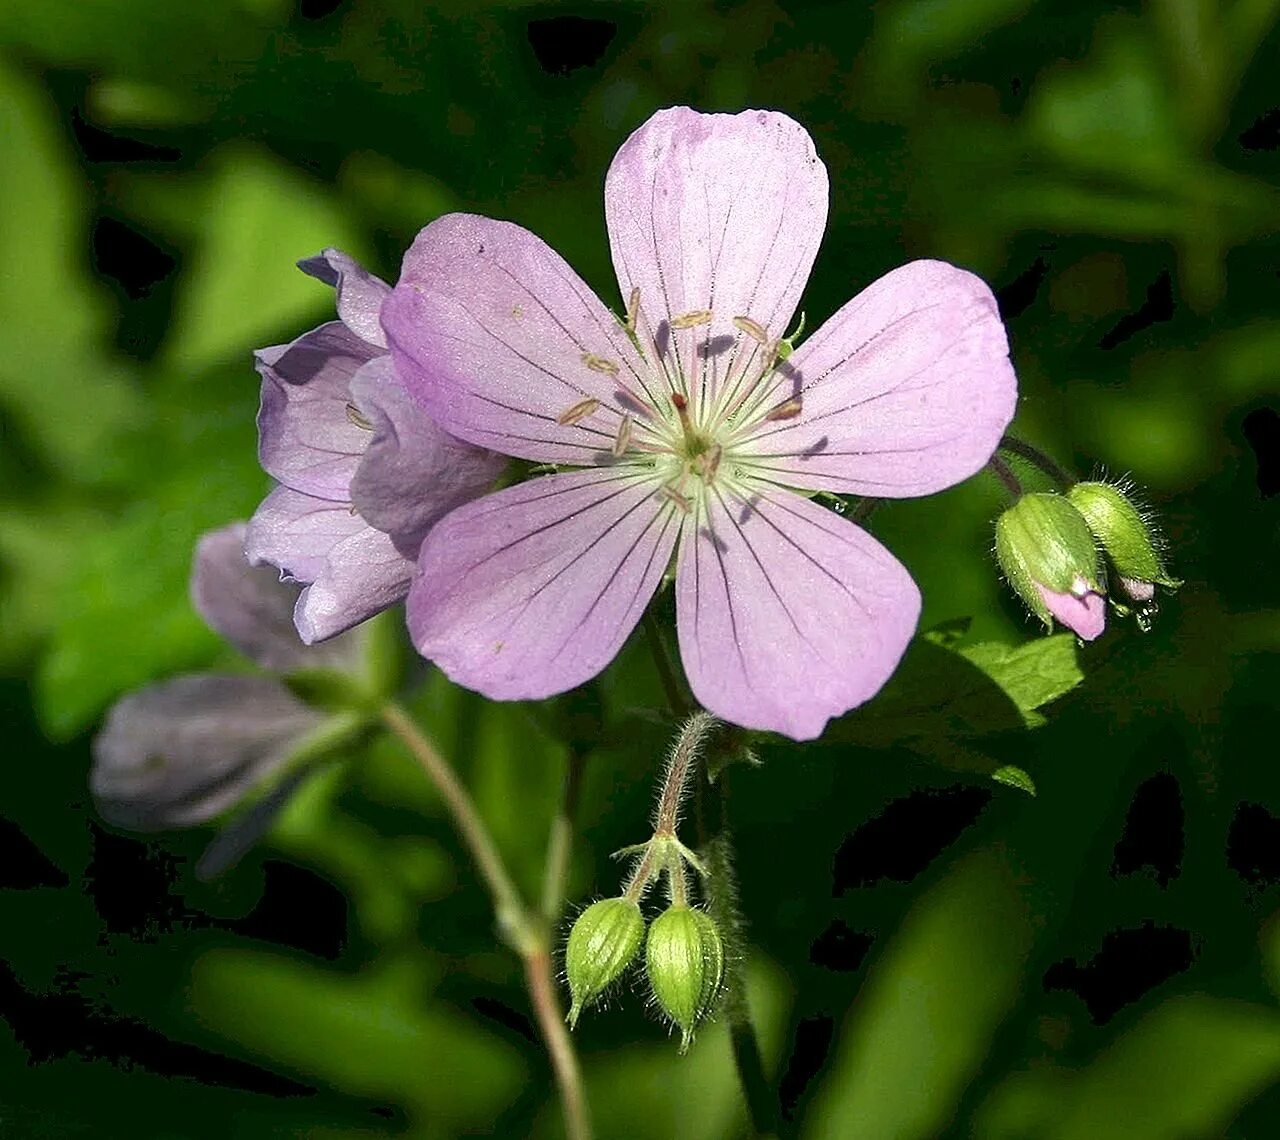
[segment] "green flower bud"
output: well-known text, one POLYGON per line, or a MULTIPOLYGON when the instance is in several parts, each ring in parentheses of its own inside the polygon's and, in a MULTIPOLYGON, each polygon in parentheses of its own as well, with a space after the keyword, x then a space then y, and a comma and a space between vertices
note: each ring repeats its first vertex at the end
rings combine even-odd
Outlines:
POLYGON ((1167 574, 1160 555, 1160 541, 1158 533, 1120 486, 1094 481, 1075 484, 1068 493, 1069 499, 1084 518, 1089 528, 1115 567, 1124 593, 1135 603, 1144 604, 1151 601, 1156 583, 1173 590, 1182 584, 1167 574))
POLYGON ((1100 634, 1106 621, 1097 548, 1085 518, 1065 496, 1051 493, 1027 494, 1001 515, 996 524, 996 555, 1006 579, 1027 606, 1049 628, 1055 617, 1088 641, 1100 634))
POLYGON ((666 1016, 680 1028, 682 1035, 680 1052, 687 1051, 696 1024, 709 1013, 722 984, 724 968, 724 952, 722 940, 714 921, 704 912, 680 905, 670 908, 652 923, 646 944, 646 969, 655 1000, 666 1016))
POLYGON ((635 957, 644 938, 645 922, 637 903, 623 896, 597 901, 582 912, 571 929, 566 948, 565 964, 572 1000, 567 1020, 574 1027, 582 1011, 604 992, 623 972, 635 957))

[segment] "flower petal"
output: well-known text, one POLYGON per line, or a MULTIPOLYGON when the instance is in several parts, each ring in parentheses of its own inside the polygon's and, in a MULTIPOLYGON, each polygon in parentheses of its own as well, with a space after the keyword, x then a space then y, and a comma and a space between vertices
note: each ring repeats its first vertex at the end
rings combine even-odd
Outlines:
POLYGON ((916 261, 888 273, 855 297, 800 346, 779 372, 787 382, 785 395, 800 394, 803 409, 795 420, 763 423, 745 446, 796 486, 886 497, 911 497, 935 492, 971 476, 987 462, 1013 415, 1016 402, 1016 378, 1008 356, 1008 343, 994 296, 981 278, 940 261, 916 261))
POLYGON ((565 691, 595 676, 617 653, 640 618, 667 567, 681 520, 674 505, 657 497, 658 480, 625 470, 581 470, 533 479, 459 508, 431 529, 423 545, 408 605, 409 629, 417 648, 455 681, 495 699, 534 699, 565 691))
POLYGON ((611 448, 625 411, 618 404, 622 385, 642 394, 647 378, 639 357, 617 320, 559 255, 533 234, 512 223, 453 213, 436 220, 421 231, 405 258, 401 277, 381 315, 395 362, 408 390, 444 430, 480 446, 532 460, 590 465, 612 461, 611 448), (573 422, 560 422, 587 399, 599 406, 573 422))
POLYGON ((184 676, 140 690, 121 699, 110 711, 103 729, 94 740, 90 786, 100 814, 114 825, 140 830, 191 826, 213 817, 239 800, 247 791, 286 758, 294 745, 324 720, 275 679, 261 676, 199 674, 184 676))
POLYGON ((299 593, 298 586, 281 581, 279 573, 268 567, 251 565, 245 554, 246 523, 238 522, 204 534, 197 543, 190 585, 192 604, 211 628, 263 668, 286 672, 302 669, 354 667, 360 649, 356 642, 345 637, 320 646, 304 645, 293 623, 293 612, 299 593))
POLYGON ((1036 582, 1036 588, 1048 609, 1055 619, 1085 641, 1093 641, 1104 632, 1106 616, 1106 601, 1104 596, 1091 590, 1079 596, 1073 593, 1053 591, 1036 582))
POLYGON ((293 618, 301 639, 308 645, 337 635, 401 600, 407 592, 414 564, 397 551, 388 535, 369 526, 348 504, 314 498, 280 486, 269 494, 248 524, 245 551, 252 565, 271 564, 285 577, 308 585, 299 594, 293 618))
POLYGON ((362 517, 374 527, 388 533, 402 553, 414 560, 428 528, 447 512, 489 490, 507 462, 506 457, 465 443, 438 427, 404 388, 389 355, 375 359, 361 369, 352 382, 352 399, 372 426, 372 436, 351 483, 351 499, 362 517))
POLYGON ((260 463, 269 474, 292 489, 336 501, 349 499, 349 484, 370 434, 350 416, 350 385, 358 369, 379 354, 379 350, 359 338, 340 322, 331 322, 301 336, 289 345, 262 350, 256 354, 256 366, 262 378, 260 411, 258 417, 260 463))
POLYGON ((372 345, 385 349, 386 343, 379 316, 382 305, 390 291, 390 286, 366 270, 350 256, 334 248, 327 248, 318 255, 299 261, 298 266, 302 271, 334 287, 336 291, 336 307, 339 318, 353 333, 372 345))
POLYGON ((894 671, 914 631, 920 610, 920 593, 908 572, 886 549, 862 529, 808 500, 785 490, 764 487, 733 493, 717 485, 705 496, 696 525, 684 528, 677 580, 678 627, 682 659, 696 698, 711 712, 743 727, 772 730, 802 741, 819 736, 828 720, 871 698, 894 671))
POLYGON ((696 377, 707 395, 760 356, 760 346, 734 323, 734 317, 749 317, 775 340, 786 333, 813 264, 825 228, 828 203, 828 175, 806 130, 786 115, 754 109, 734 115, 698 113, 684 106, 660 110, 632 134, 615 155, 606 179, 605 207, 614 267, 624 299, 638 287, 644 326, 658 349, 666 347, 670 362, 692 383, 696 377), (700 311, 711 311, 711 321, 672 333, 662 322, 700 311))

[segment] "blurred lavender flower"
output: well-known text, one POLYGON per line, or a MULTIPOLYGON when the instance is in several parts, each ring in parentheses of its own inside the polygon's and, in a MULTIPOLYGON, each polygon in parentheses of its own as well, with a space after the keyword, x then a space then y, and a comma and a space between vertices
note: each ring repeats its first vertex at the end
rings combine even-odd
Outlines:
POLYGON ((453 679, 498 699, 539 698, 577 686, 599 672, 621 648, 675 557, 678 630, 685 671, 701 704, 729 721, 805 739, 819 735, 828 719, 872 697, 896 667, 918 621, 920 594, 906 569, 864 530, 790 488, 889 497, 923 496, 957 483, 985 465, 1013 414, 1017 388, 995 299, 980 278, 939 261, 918 261, 894 270, 854 298, 797 350, 785 333, 815 258, 827 216, 828 176, 805 129, 780 113, 705 115, 675 107, 652 116, 619 150, 606 177, 605 205, 615 270, 627 308, 617 319, 553 249, 515 224, 467 215, 446 215, 419 233, 381 315, 396 366, 411 392, 444 429, 475 444, 538 462, 583 467, 527 482, 458 508, 427 535, 407 607, 414 643, 453 679))
MULTIPOLYGON (((232 806, 333 721, 302 701, 276 676, 202 673, 181 676, 125 696, 111 709, 93 745, 92 793, 100 814, 111 823, 138 831, 190 826, 205 821, 232 806)), ((192 603, 210 627, 261 667, 281 673, 321 669, 356 671, 362 662, 364 636, 358 630, 314 648, 301 642, 290 618, 299 588, 280 581, 274 570, 249 566, 244 553, 245 523, 236 523, 204 535, 197 544, 191 580, 192 603)))
POLYGON ((407 395, 388 353, 378 314, 390 287, 336 249, 298 263, 303 271, 335 287, 339 320, 320 326, 287 345, 265 348, 255 355, 262 382, 258 453, 264 469, 280 482, 251 519, 245 548, 251 563, 275 565, 285 577, 307 585, 298 596, 293 620, 303 641, 310 644, 342 632, 405 597, 420 544, 429 527, 446 512, 490 488, 506 459, 463 442, 441 430, 407 395))

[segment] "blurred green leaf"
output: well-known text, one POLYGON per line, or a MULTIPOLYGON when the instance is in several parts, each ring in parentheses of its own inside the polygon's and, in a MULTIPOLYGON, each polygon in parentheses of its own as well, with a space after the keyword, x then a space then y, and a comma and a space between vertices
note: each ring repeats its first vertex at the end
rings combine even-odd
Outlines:
POLYGON ((0 314, 0 410, 11 416, 28 443, 59 479, 100 480, 110 467, 103 459, 114 434, 137 419, 141 411, 126 368, 109 350, 109 312, 103 294, 89 280, 89 235, 82 182, 56 123, 54 109, 46 94, 0 57, 0 135, 5 147, 4 176, 0 180, 0 264, 0 314))
POLYGON ((1015 765, 1002 765, 991 773, 991 780, 1021 790, 1032 796, 1036 796, 1036 788, 1033 780, 1025 770, 1015 765))
POLYGON ((958 651, 967 661, 976 666, 1004 692, 1022 714, 1028 727, 1034 727, 1045 722, 1040 709, 1069 692, 1083 681, 1084 675, 1078 663, 1075 636, 1067 632, 1042 637, 1018 646, 987 643, 960 647, 958 651))
MULTIPOLYGON (((300 272, 294 263, 329 246, 337 246, 359 257, 362 251, 350 224, 334 202, 330 191, 266 152, 233 144, 218 151, 201 192, 203 201, 193 255, 181 281, 165 354, 171 366, 192 371, 233 358, 249 362, 248 350, 297 335, 299 323, 335 319, 332 289, 300 272)), ((160 207, 172 209, 180 205, 172 196, 191 192, 174 182, 150 188, 168 198, 160 207)), ((135 204, 146 208, 149 197, 143 194, 135 204)))
POLYGON ((252 951, 218 950, 204 954, 193 967, 190 994, 191 1008, 205 1026, 275 1064, 353 1094, 399 1104, 423 1121, 455 1130, 481 1127, 497 1118, 514 1100, 527 1077, 514 1048, 442 1004, 422 1002, 415 965, 392 957, 351 976, 277 955, 252 951))
POLYGON ((1024 962, 1032 941, 1031 920, 1010 868, 994 853, 981 852, 961 862, 917 903, 874 965, 841 1032, 835 1058, 804 1121, 804 1140, 846 1140, 857 1137, 929 1140, 940 1135, 986 1057, 991 1039, 1021 988, 1024 962))
POLYGON ((1273 1009, 1198 995, 1188 995, 1169 1000, 1145 1016, 1082 1070, 1051 1069, 1013 1075, 995 1090, 980 1109, 973 1134, 981 1140, 1019 1140, 1030 1135, 1047 1140, 1178 1140, 1221 1135, 1246 1101, 1280 1078, 1280 1015, 1273 1009))

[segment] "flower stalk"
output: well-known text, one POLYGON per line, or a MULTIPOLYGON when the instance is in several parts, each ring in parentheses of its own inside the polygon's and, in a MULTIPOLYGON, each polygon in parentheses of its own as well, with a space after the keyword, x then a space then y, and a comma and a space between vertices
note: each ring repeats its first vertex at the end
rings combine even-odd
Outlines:
MULTIPOLYGON (((402 707, 390 702, 380 711, 383 724, 405 745, 437 788, 493 899, 499 933, 521 958, 531 1004, 550 1059, 560 1097, 568 1140, 591 1140, 592 1131, 580 1066, 567 1028, 555 984, 549 925, 544 916, 525 904, 468 792, 449 765, 402 707)), ((551 858, 567 860, 567 845, 560 855, 553 835, 551 858)))

